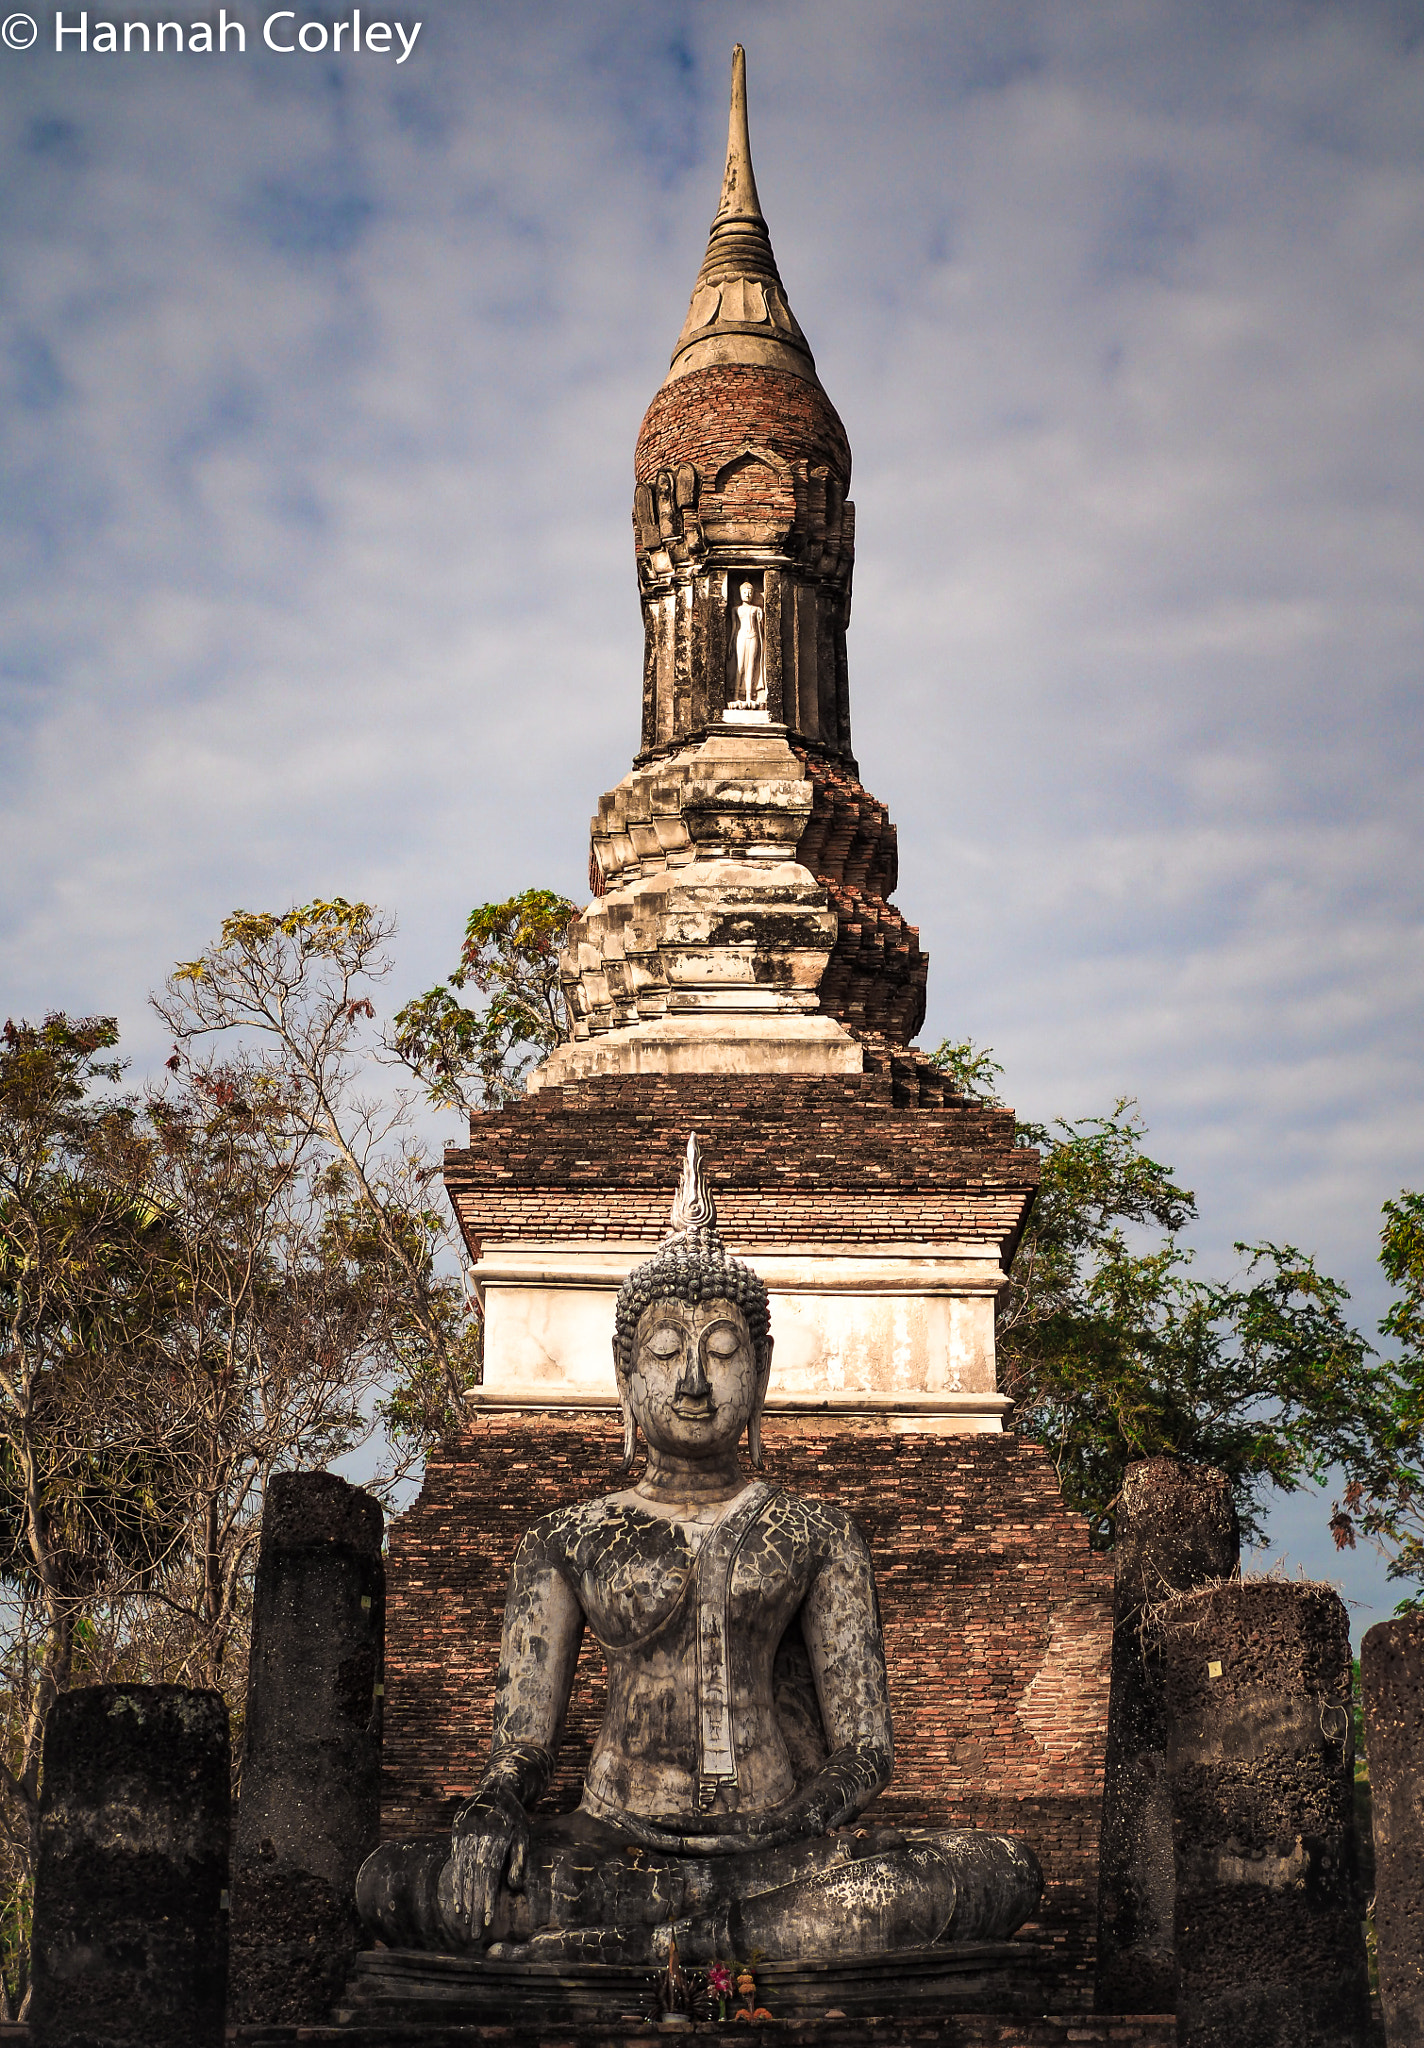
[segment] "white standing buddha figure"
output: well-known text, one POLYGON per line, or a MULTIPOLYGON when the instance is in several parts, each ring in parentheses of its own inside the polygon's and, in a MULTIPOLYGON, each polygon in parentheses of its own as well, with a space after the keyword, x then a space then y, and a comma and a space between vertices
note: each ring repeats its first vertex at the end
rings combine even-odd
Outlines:
POLYGON ((736 609, 736 631, 734 643, 735 675, 735 702, 739 707, 765 709, 767 700, 764 657, 764 615, 753 585, 744 581, 740 587, 740 602, 736 609))

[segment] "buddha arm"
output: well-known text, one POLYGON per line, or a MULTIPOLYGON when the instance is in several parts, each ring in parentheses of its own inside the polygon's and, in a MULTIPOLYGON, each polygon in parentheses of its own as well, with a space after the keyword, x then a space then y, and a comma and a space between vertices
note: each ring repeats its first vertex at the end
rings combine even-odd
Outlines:
POLYGON ((777 1814, 780 1825, 795 1833, 820 1833, 849 1821, 889 1782, 893 1767, 893 1742, 881 1627, 870 1556, 863 1537, 850 1518, 837 1516, 838 1528, 803 1603, 800 1618, 831 1753, 822 1768, 777 1814))
POLYGON ((516 1552, 508 1588, 495 1701, 490 1759, 472 1800, 457 1819, 456 1827, 469 1814, 512 1803, 525 1810, 541 1796, 553 1774, 585 1621, 578 1601, 562 1569, 564 1559, 556 1528, 547 1521, 528 1531, 516 1552))

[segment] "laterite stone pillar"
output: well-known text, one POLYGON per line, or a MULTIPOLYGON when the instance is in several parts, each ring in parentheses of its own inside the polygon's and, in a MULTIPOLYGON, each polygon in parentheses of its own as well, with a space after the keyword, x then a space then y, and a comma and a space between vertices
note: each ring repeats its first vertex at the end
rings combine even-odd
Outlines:
POLYGON ((1415 1613, 1373 1626, 1363 1638, 1361 1674, 1375 1846, 1375 1918, 1381 2000, 1390 2048, 1407 2048, 1424 2041, 1424 1615, 1415 1613))
POLYGON ((326 2019, 363 1941, 352 1894, 359 1865, 378 1839, 384 1618, 383 1513, 375 1498, 328 1473, 278 1475, 268 1488, 255 1590, 244 1753, 233 1866, 232 2017, 235 2021, 298 2024, 326 2019))
POLYGON ((227 1899, 231 1769, 228 1712, 221 1694, 169 1685, 108 1685, 69 1692, 52 1707, 46 1730, 32 1957, 31 2041, 34 2048, 221 2048, 228 1958, 227 1899))
POLYGON ((1176 1992, 1173 1926, 1175 1893, 1162 1662, 1149 1622, 1153 1611, 1172 1596, 1233 1575, 1239 1564, 1239 1526, 1227 1478, 1219 1470, 1164 1457, 1134 1463, 1125 1476, 1118 1513, 1115 1549, 1114 1628, 1100 1854, 1096 2004, 1101 2012, 1162 2013, 1173 2010, 1176 1992))
POLYGON ((1186 2048, 1363 2048, 1369 2038, 1368 1986, 1353 1826, 1353 1739, 1349 1626, 1344 1604, 1332 1589, 1304 1584, 1257 1581, 1202 1589, 1173 1603, 1161 1621, 1175 1864, 1178 2040, 1186 2048))

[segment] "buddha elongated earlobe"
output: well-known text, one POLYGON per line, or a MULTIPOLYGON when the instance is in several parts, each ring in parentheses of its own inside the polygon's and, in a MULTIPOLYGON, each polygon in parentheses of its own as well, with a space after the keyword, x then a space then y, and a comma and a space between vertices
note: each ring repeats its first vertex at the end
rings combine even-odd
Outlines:
POLYGON ((772 1340, 768 1334, 757 1348, 757 1376, 752 1409, 747 1426, 747 1443, 749 1459, 754 1469, 760 1470, 763 1463, 763 1450, 761 1438, 761 1418, 770 1375, 772 1354, 772 1340))
POLYGON ((621 1469, 626 1472, 631 1469, 635 1459, 637 1447, 637 1425, 631 1406, 625 1402, 623 1408, 623 1420, 624 1424, 621 1463, 621 1469))

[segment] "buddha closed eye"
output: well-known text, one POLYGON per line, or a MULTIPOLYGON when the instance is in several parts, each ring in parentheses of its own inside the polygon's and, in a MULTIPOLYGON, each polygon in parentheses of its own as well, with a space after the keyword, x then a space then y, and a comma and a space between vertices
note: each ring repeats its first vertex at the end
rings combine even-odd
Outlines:
POLYGON ((691 1342, 697 1346, 704 1357, 721 1361, 736 1358, 748 1345, 747 1333, 739 1321, 723 1317, 699 1330, 693 1317, 678 1317, 674 1314, 656 1322, 642 1339, 639 1348, 644 1355, 659 1361, 676 1361, 685 1355, 691 1342))

